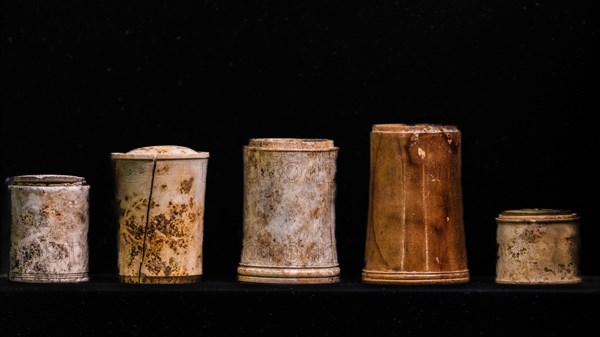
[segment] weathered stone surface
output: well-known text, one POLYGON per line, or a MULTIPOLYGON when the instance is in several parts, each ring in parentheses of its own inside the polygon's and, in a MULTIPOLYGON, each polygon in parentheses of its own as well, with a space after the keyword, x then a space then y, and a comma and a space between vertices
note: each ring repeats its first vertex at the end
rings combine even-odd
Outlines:
POLYGON ((244 235, 241 261, 238 268, 239 280, 245 282, 276 283, 331 283, 339 281, 340 270, 338 266, 335 236, 335 213, 334 208, 337 149, 330 140, 303 139, 253 139, 244 149, 244 235))
POLYGON ((496 269, 496 282, 507 284, 564 284, 581 282, 578 269, 579 249, 579 218, 576 214, 569 211, 546 209, 524 209, 506 211, 500 214, 496 220, 497 224, 497 241, 498 249, 496 269))
POLYGON ((89 220, 88 211, 89 187, 81 177, 58 175, 31 175, 12 177, 9 183, 11 199, 11 227, 9 261, 9 280, 13 281, 38 283, 88 282, 88 232, 89 220))
POLYGON ((208 158, 209 154, 205 152, 197 152, 184 147, 172 146, 152 146, 134 150, 124 154, 112 153, 115 168, 117 192, 116 196, 119 214, 118 253, 118 265, 121 281, 127 283, 192 283, 199 279, 202 273, 203 216, 204 212, 205 184, 208 158))
POLYGON ((464 233, 461 180, 461 135, 458 129, 452 126, 387 124, 373 126, 371 137, 371 156, 370 189, 365 261, 362 277, 364 282, 375 283, 424 284, 429 283, 461 283, 469 281, 464 233))

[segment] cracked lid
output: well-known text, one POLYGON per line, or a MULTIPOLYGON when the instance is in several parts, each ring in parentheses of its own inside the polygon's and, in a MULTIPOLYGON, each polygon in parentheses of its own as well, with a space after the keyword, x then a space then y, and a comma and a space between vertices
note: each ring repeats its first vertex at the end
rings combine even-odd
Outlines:
POLYGON ((167 145, 162 145, 160 146, 151 146, 138 148, 125 153, 112 153, 111 155, 112 159, 128 159, 133 160, 164 159, 204 159, 209 157, 209 152, 198 152, 187 147, 167 145))

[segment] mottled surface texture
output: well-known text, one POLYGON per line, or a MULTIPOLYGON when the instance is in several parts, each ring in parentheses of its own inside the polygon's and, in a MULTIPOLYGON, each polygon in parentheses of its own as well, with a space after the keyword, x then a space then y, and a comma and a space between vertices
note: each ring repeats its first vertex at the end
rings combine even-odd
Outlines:
POLYGON ((525 209, 502 212, 497 219, 497 233, 498 255, 496 267, 496 282, 510 284, 551 284, 580 283, 581 279, 578 269, 579 241, 579 218, 574 212, 544 209, 525 209))
POLYGON ((171 146, 157 146, 137 149, 126 154, 112 154, 115 165, 119 219, 118 248, 118 267, 121 280, 126 283, 188 283, 196 281, 202 274, 202 250, 205 183, 208 153, 199 153, 186 148, 171 146))
POLYGON ((452 126, 390 124, 386 125, 374 125, 371 135, 371 162, 369 208, 363 281, 371 283, 461 283, 469 280, 464 234, 461 183, 461 136, 459 130, 452 126))
POLYGON ((328 140, 292 139, 253 139, 244 150, 244 235, 241 262, 238 269, 239 281, 270 283, 332 283, 338 281, 340 272, 337 259, 335 235, 335 212, 334 207, 337 148, 328 140))
POLYGON ((13 281, 40 283, 80 282, 88 280, 88 203, 89 189, 83 178, 71 176, 47 175, 13 177, 9 186, 11 198, 11 228, 9 262, 9 279, 13 281))

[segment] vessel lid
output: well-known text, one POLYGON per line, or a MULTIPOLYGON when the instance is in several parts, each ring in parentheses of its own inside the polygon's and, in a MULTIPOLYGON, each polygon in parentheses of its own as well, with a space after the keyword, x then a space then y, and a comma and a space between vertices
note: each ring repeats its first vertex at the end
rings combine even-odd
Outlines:
POLYGON ((334 146, 333 140, 323 139, 312 139, 290 138, 258 138, 256 139, 251 139, 247 147, 249 149, 269 151, 324 151, 337 150, 338 148, 334 146))
POLYGON ((504 222, 554 222, 576 220, 580 217, 575 213, 568 210, 550 209, 543 209, 534 208, 530 209, 507 210, 501 213, 496 220, 504 222))
POLYGON ((86 185, 85 179, 82 177, 68 175, 46 174, 40 175, 24 175, 11 177, 8 182, 9 185, 28 186, 71 186, 86 185))
POLYGON ((385 133, 407 133, 411 134, 428 133, 438 133, 459 132, 458 127, 451 125, 425 124, 416 124, 412 125, 406 124, 375 124, 372 128, 372 132, 385 133))
POLYGON ((138 148, 125 153, 112 153, 111 155, 112 159, 128 159, 133 160, 164 159, 202 159, 210 157, 208 152, 198 152, 187 147, 167 145, 162 145, 160 146, 151 146, 138 148))

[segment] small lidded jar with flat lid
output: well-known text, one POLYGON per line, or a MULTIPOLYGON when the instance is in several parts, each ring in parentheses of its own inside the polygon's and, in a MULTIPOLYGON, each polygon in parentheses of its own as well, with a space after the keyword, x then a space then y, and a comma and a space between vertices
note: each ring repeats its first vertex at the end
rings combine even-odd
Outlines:
POLYGON ((571 211, 552 209, 522 209, 518 210, 509 210, 501 213, 496 220, 497 224, 497 239, 498 253, 496 269, 496 282, 507 284, 559 284, 580 283, 581 279, 578 269, 579 247, 579 216, 571 211))

